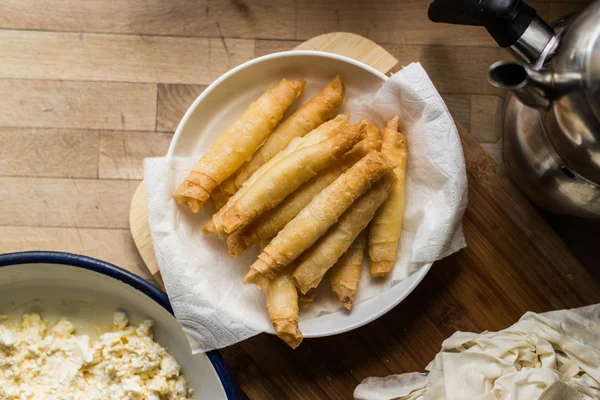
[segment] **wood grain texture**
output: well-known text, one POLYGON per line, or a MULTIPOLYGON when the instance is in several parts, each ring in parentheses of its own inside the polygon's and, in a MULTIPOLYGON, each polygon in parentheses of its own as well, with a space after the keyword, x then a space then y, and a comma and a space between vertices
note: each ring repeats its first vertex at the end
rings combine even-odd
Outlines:
MULTIPOLYGON (((142 175, 141 165, 143 157, 164 154, 170 136, 188 106, 213 79, 233 65, 251 57, 294 48, 313 35, 342 29, 376 39, 403 65, 418 60, 424 65, 458 123, 488 135, 492 119, 492 99, 499 94, 484 78, 491 62, 511 58, 494 44, 483 29, 429 23, 425 16, 429 0, 367 2, 363 0, 319 2, 312 0, 172 0, 57 0, 49 4, 40 0, 5 0, 0 7, 0 194, 0 252, 31 250, 61 250, 93 256, 123 267, 147 279, 151 279, 128 231, 129 202, 142 175)), ((383 317, 357 330, 328 338, 308 339, 294 352, 272 336, 264 334, 220 351, 243 393, 251 399, 349 399, 356 384, 366 377, 422 370, 438 351, 442 341, 456 330, 480 331, 501 329, 515 322, 524 312, 577 306, 600 302, 600 290, 592 278, 472 137, 461 128, 469 181, 470 203, 463 222, 468 248, 438 263, 410 296, 383 317)), ((554 218, 554 226, 578 230, 579 236, 563 232, 564 238, 593 267, 596 225, 584 224, 574 227, 554 218)), ((554 18, 584 6, 584 0, 565 2, 542 0, 531 3, 543 17, 554 18)), ((501 140, 482 145, 499 158, 501 140)), ((322 43, 335 52, 352 51, 347 44, 340 46, 322 43)), ((152 249, 149 236, 144 238, 147 248, 152 249)), ((369 61, 386 59, 380 55, 369 61)))
POLYGON ((336 369, 342 369, 349 372, 358 383, 368 377, 373 375, 384 376, 391 374, 392 370, 388 366, 384 359, 378 358, 372 356, 374 349, 369 343, 365 343, 362 337, 356 332, 348 332, 345 336, 343 341, 337 341, 335 337, 324 338, 321 340, 313 340, 309 341, 311 348, 308 350, 321 354, 325 357, 330 358, 334 358, 340 363, 336 365, 336 369))
POLYGON ((85 179, 28 178, 0 177, 0 197, 2 201, 2 211, 0 215, 0 225, 27 226, 107 228, 128 228, 130 199, 139 183, 138 181, 129 181, 85 179))
POLYGON ((144 182, 142 181, 137 188, 132 196, 129 215, 129 225, 131 234, 139 253, 151 275, 154 276, 157 282, 161 283, 160 288, 165 289, 164 284, 162 284, 162 278, 156 258, 152 242, 149 225, 148 216, 147 204, 146 200, 144 182))
POLYGON ((359 58, 365 63, 380 71, 387 71, 394 67, 398 61, 391 55, 387 51, 383 51, 381 47, 374 42, 361 36, 348 33, 343 33, 335 32, 313 38, 295 46, 295 49, 302 50, 315 50, 333 53, 355 59, 359 58))
POLYGON ((0 70, 0 78, 16 78, 64 80, 185 83, 206 84, 211 82, 228 70, 252 58, 254 53, 254 41, 241 39, 201 38, 183 38, 102 34, 25 31, 9 31, 0 31, 0 56, 3 66, 0 70))
POLYGON ((153 282, 153 278, 144 267, 143 262, 138 255, 128 230, 124 229, 96 229, 68 227, 64 228, 56 227, 46 227, 0 226, 0 253, 35 250, 42 250, 63 251, 78 254, 83 254, 113 263, 153 282))
POLYGON ((157 90, 156 85, 146 84, 54 81, 42 80, 22 80, 0 79, 0 126, 94 129, 155 130, 155 119, 157 90))
POLYGON ((255 46, 255 57, 273 53, 295 49, 312 50, 317 50, 331 52, 352 58, 360 58, 370 65, 380 70, 388 70, 397 64, 397 60, 386 51, 382 52, 379 47, 375 42, 368 40, 361 36, 349 34, 345 32, 336 32, 323 35, 321 35, 305 42, 299 41, 275 40, 257 40, 255 46), (340 46, 340 36, 344 38, 344 46, 340 46))
POLYGON ((143 159, 147 157, 153 157, 164 156, 167 151, 173 135, 169 133, 112 131, 102 131, 100 135, 100 141, 98 167, 100 179, 133 179, 138 180, 143 179, 143 159))
MULTIPOLYGON (((473 154, 465 155, 468 165, 467 172, 471 181, 482 182, 468 191, 472 203, 483 202, 488 208, 469 207, 470 212, 484 223, 483 237, 472 237, 474 252, 487 266, 487 270, 496 274, 496 279, 509 289, 513 285, 528 281, 519 291, 520 297, 533 296, 526 287, 534 285, 539 292, 539 299, 522 303, 536 311, 535 306, 562 308, 566 302, 583 303, 598 296, 598 289, 597 285, 566 246, 545 222, 540 215, 507 178, 480 146, 475 147, 474 139, 470 138, 473 142, 469 144, 473 154), (496 259, 489 258, 487 250, 494 247, 499 255, 496 259), (509 237, 505 236, 509 231, 515 231, 509 237), (496 239, 491 232, 499 234, 496 239)), ((506 301, 512 301, 513 296, 506 301)))
POLYGON ((43 0, 4 0, 0 17, 0 27, 7 28, 52 31, 95 32, 176 36, 237 37, 255 38, 260 37, 291 39, 295 37, 295 22, 296 2, 292 0, 254 0, 250 1, 192 0, 174 0, 166 2, 161 0, 99 0, 93 1, 59 0, 53 1, 51 7, 43 0))
MULTIPOLYGON (((493 42, 482 28, 433 24, 427 19, 425 11, 431 0, 412 0, 400 2, 389 0, 374 2, 362 0, 320 2, 315 0, 239 0, 231 1, 209 0, 177 0, 166 2, 158 0, 101 0, 97 1, 57 0, 50 9, 43 0, 5 0, 3 4, 3 11, 0 15, 0 28, 10 29, 77 32, 95 32, 143 35, 226 38, 305 39, 328 32, 343 31, 355 33, 385 44, 428 44, 494 46, 493 42)), ((549 7, 572 7, 570 3, 586 3, 582 0, 560 2, 545 0, 530 2, 544 18, 549 16, 549 7)))
POLYGON ((303 43, 302 41, 288 40, 256 40, 255 45, 255 57, 257 57, 277 52, 292 50, 297 46, 303 43))
POLYGON ((380 1, 377 7, 373 7, 373 3, 368 1, 337 1, 323 2, 316 0, 298 0, 298 20, 296 38, 301 40, 333 31, 340 31, 356 33, 381 43, 397 43, 426 44, 433 43, 453 45, 460 44, 486 45, 491 46, 493 42, 485 30, 478 27, 470 27, 451 25, 442 25, 438 26, 428 20, 427 15, 423 12, 426 8, 423 0, 410 0, 399 2, 391 0, 380 1))
MULTIPOLYGON (((296 362, 295 355, 283 342, 277 341, 275 337, 262 334, 245 340, 238 345, 256 362, 262 372, 261 376, 270 376, 269 381, 272 382, 279 392, 285 394, 281 398, 314 399, 326 399, 330 398, 319 385, 315 383, 310 375, 305 369, 310 366, 304 365, 302 366, 296 362)), ((270 396, 266 398, 275 399, 279 398, 270 396)))
POLYGON ((56 177, 87 178, 96 178, 98 174, 98 159, 100 132, 93 130, 71 130, 35 128, 0 128, 0 176, 56 177))
MULTIPOLYGON (((469 180, 469 196, 471 204, 484 204, 489 207, 469 207, 466 220, 473 222, 476 218, 480 235, 478 239, 487 242, 485 246, 470 246, 474 251, 465 253, 484 255, 486 262, 491 264, 495 260, 483 251, 489 247, 496 250, 500 260, 509 261, 499 263, 493 271, 511 272, 516 279, 512 280, 507 276, 495 276, 504 287, 526 283, 535 287, 541 296, 540 301, 545 307, 552 306, 562 308, 569 302, 576 304, 596 299, 600 294, 597 285, 565 245, 546 223, 540 215, 509 180, 488 155, 466 131, 461 130, 461 138, 467 162, 467 172, 469 180), (514 231, 515 235, 505 236, 509 231, 514 231), (573 279, 566 279, 570 273, 573 279), (526 246, 529 251, 523 251, 526 246)), ((522 289, 515 292, 522 296, 530 296, 524 284, 522 289)), ((525 301, 521 306, 533 304, 525 301)), ((472 241, 477 240, 474 235, 472 241)))
MULTIPOLYGON (((311 37, 333 31, 342 31, 358 34, 380 43, 391 44, 434 44, 445 45, 494 46, 495 42, 483 28, 431 23, 427 17, 426 10, 431 1, 426 0, 408 0, 399 2, 391 0, 379 1, 375 3, 364 0, 340 1, 342 0, 323 2, 316 0, 299 0, 296 30, 296 39, 305 40, 311 37)), ((550 4, 531 1, 527 3, 534 7, 542 17, 547 17, 550 4)))
POLYGON ((475 49, 471 47, 457 46, 429 46, 396 45, 385 47, 398 60, 400 65, 406 65, 417 60, 421 63, 440 93, 465 94, 495 94, 499 91, 487 82, 487 71, 489 66, 500 59, 508 57, 505 51, 496 47, 475 49))
POLYGON ((470 125, 471 113, 471 95, 449 94, 441 94, 442 97, 448 108, 455 120, 468 130, 470 125))
POLYGON ((218 350, 225 362, 229 367, 234 381, 242 391, 242 399, 284 399, 287 397, 269 380, 260 379, 263 372, 249 355, 239 346, 233 346, 218 350))
POLYGON ((174 132, 186 111, 207 86, 195 85, 160 84, 158 87, 157 130, 158 131, 174 132))
POLYGON ((503 104, 503 100, 498 95, 471 95, 470 126, 470 132, 476 139, 479 143, 486 143, 497 142, 500 138, 502 134, 501 120, 500 115, 503 104))
POLYGON ((29 177, 99 178, 104 179, 143 179, 143 158, 161 156, 166 153, 172 137, 171 133, 153 132, 107 131, 43 128, 10 128, 0 128, 0 176, 29 177))
MULTIPOLYGON (((445 94, 498 94, 498 89, 494 88, 487 80, 487 71, 490 65, 499 60, 510 57, 505 51, 496 47, 477 48, 464 46, 397 45, 385 45, 386 50, 399 61, 400 66, 404 66, 418 60, 426 70, 440 93, 445 94)), ((298 45, 297 41, 279 41, 257 40, 254 53, 258 56, 275 52, 289 50, 298 45)))
POLYGON ((548 224, 554 228, 565 243, 577 256, 585 266, 591 266, 588 270, 596 281, 600 283, 600 268, 594 268, 600 259, 600 246, 597 245, 597 232, 600 232, 600 221, 588 219, 557 215, 542 211, 541 214, 548 224))
POLYGON ((498 166, 505 172, 505 169, 502 152, 503 144, 503 139, 499 139, 497 142, 489 143, 480 143, 481 147, 487 152, 498 166))

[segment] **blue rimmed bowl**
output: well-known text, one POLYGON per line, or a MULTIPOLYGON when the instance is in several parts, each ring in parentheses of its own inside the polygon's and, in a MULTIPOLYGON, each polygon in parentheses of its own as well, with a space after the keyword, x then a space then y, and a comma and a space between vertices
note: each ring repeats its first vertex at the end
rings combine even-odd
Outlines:
POLYGON ((33 251, 0 255, 0 314, 37 308, 51 307, 53 312, 84 318, 99 326, 117 309, 126 311, 134 325, 147 318, 155 321, 154 332, 155 340, 167 349, 180 362, 184 374, 198 399, 238 399, 237 390, 222 359, 216 352, 193 355, 184 333, 174 316, 167 296, 160 289, 139 277, 111 264, 85 256, 59 252, 33 251))

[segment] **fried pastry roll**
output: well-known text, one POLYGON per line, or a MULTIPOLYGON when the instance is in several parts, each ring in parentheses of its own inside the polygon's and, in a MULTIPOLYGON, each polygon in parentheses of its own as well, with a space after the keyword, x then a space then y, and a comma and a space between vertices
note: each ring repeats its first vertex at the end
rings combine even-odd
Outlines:
POLYGON ((235 199, 232 205, 220 215, 220 220, 223 229, 215 222, 218 232, 230 233, 249 224, 254 219, 281 203, 287 196, 316 175, 320 171, 330 166, 364 137, 367 123, 363 121, 355 125, 344 125, 337 129, 335 135, 316 144, 298 149, 277 163, 253 182, 239 198, 235 199))
POLYGON ((262 144, 282 118, 284 113, 303 90, 305 84, 305 80, 288 80, 284 78, 278 83, 270 87, 255 101, 218 137, 212 145, 202 156, 177 190, 173 196, 180 203, 186 203, 193 212, 198 212, 202 206, 209 198, 211 193, 216 187, 233 174, 258 148, 262 144))
POLYGON ((403 220, 404 210, 407 157, 407 143, 405 137, 399 130, 399 119, 397 116, 387 122, 382 134, 382 153, 386 156, 396 165, 394 170, 397 180, 388 198, 378 211, 370 225, 368 232, 368 246, 370 273, 372 277, 383 277, 391 272, 396 261, 403 220))
POLYGON ((298 261, 298 265, 292 275, 292 279, 302 293, 306 293, 310 290, 317 287, 326 273, 350 247, 362 230, 366 228, 377 210, 386 199, 395 181, 394 173, 390 172, 352 204, 348 210, 340 217, 339 221, 328 230, 312 247, 302 254, 298 261))
POLYGON ((391 170, 393 166, 387 158, 377 151, 371 151, 311 200, 309 204, 273 238, 269 244, 261 252, 258 259, 252 266, 244 281, 245 284, 252 283, 263 285, 269 280, 274 278, 278 270, 288 265, 313 244, 327 231, 352 204, 359 197, 369 189, 375 182, 379 181, 386 171, 391 170))
POLYGON ((361 158, 365 156, 370 150, 379 150, 381 146, 381 137, 377 125, 371 122, 367 127, 367 134, 365 139, 358 143, 343 157, 341 162, 337 162, 300 187, 275 208, 267 212, 243 228, 238 230, 230 235, 227 240, 230 256, 238 257, 247 249, 259 243, 264 239, 274 237, 289 222, 318 194, 361 158))

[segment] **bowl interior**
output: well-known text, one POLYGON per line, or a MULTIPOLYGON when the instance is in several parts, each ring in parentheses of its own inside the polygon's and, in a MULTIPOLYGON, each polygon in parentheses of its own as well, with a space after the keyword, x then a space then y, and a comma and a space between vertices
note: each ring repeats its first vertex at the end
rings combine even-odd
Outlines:
MULTIPOLYGON (((347 58, 326 53, 300 51, 273 54, 253 60, 228 72, 212 84, 192 105, 180 123, 169 150, 169 155, 186 156, 202 154, 211 145, 218 135, 228 127, 252 101, 262 94, 269 85, 283 78, 301 78, 307 81, 306 87, 301 95, 288 110, 287 115, 294 112, 299 106, 304 104, 335 76, 339 74, 344 83, 346 99, 357 99, 361 96, 366 97, 377 92, 386 78, 383 74, 366 65, 347 58)), ((360 116, 353 112, 352 121, 358 121, 360 116)), ((340 111, 348 112, 348 103, 340 111)))
POLYGON ((24 312, 39 311, 45 316, 65 315, 72 319, 76 326, 89 325, 81 332, 97 336, 99 331, 112 328, 112 316, 115 310, 126 310, 132 324, 137 324, 144 319, 153 319, 156 324, 153 329, 156 341, 166 348, 179 362, 186 378, 193 389, 197 398, 227 399, 220 380, 207 356, 203 354, 193 355, 184 333, 176 319, 161 306, 149 297, 128 285, 112 278, 90 270, 64 265, 37 263, 0 267, 0 314, 19 315, 24 312))

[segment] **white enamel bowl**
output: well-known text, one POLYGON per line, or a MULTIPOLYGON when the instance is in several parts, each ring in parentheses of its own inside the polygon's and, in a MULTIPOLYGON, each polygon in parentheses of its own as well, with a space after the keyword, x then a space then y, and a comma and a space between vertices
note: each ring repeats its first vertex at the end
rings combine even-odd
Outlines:
POLYGON ((112 313, 118 309, 126 311, 132 323, 137 325, 141 320, 151 318, 156 324, 153 329, 155 340, 169 351, 181 365, 184 375, 195 392, 195 399, 237 400, 236 389, 220 356, 214 352, 192 355, 189 344, 180 325, 174 317, 167 296, 155 286, 132 274, 113 265, 89 257, 57 252, 25 252, 0 255, 0 314, 10 314, 16 311, 27 312, 39 310, 69 316, 74 322, 83 321, 87 324, 110 325, 112 313))
MULTIPOLYGON (((336 75, 340 75, 344 83, 346 98, 356 98, 375 94, 387 78, 384 74, 365 64, 349 58, 329 53, 313 51, 291 51, 267 55, 247 62, 233 69, 216 80, 198 97, 185 114, 176 131, 167 155, 184 157, 198 156, 205 152, 220 133, 256 98, 263 92, 268 85, 284 77, 291 78, 297 77, 306 79, 307 85, 302 95, 295 103, 296 105, 305 103, 336 75)), ((350 313, 343 310, 308 320, 300 319, 300 327, 305 337, 322 337, 344 332, 357 328, 379 317, 401 302, 422 280, 432 265, 428 264, 409 277, 378 296, 370 299, 354 306, 350 313)), ((287 113, 295 111, 294 107, 287 113)))

